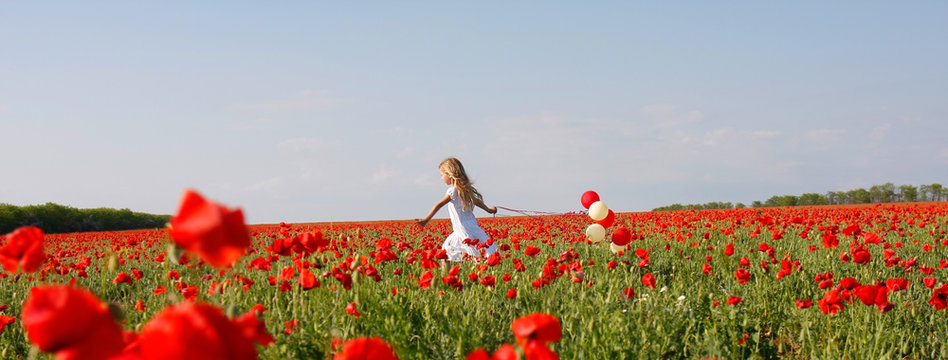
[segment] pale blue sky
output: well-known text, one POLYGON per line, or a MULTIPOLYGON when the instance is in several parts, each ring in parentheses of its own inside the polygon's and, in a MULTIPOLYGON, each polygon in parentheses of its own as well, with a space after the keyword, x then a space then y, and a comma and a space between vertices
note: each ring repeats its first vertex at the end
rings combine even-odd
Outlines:
POLYGON ((751 202, 775 195, 846 190, 888 182, 913 185, 948 182, 948 3, 940 1, 728 2, 453 2, 181 2, 0 2, 0 202, 22 205, 54 202, 81 208, 110 207, 173 214, 185 186, 231 207, 242 207, 250 223, 421 218, 444 193, 436 165, 446 156, 460 157, 489 205, 548 211, 580 211, 580 193, 593 188, 616 211, 640 211, 674 203, 751 202))

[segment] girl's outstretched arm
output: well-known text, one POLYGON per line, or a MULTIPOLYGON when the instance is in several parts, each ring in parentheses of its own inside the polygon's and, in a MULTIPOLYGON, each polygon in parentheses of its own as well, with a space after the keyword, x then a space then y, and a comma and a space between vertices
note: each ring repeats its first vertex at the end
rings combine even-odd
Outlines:
POLYGON ((420 220, 416 219, 416 223, 421 226, 424 227, 430 220, 438 211, 438 210, 449 202, 450 202, 451 198, 449 195, 445 195, 439 202, 434 205, 434 206, 424 219, 420 220))
POLYGON ((481 199, 477 199, 474 201, 476 201, 475 205, 481 208, 487 212, 491 214, 495 214, 497 212, 497 208, 492 206, 488 208, 481 199))

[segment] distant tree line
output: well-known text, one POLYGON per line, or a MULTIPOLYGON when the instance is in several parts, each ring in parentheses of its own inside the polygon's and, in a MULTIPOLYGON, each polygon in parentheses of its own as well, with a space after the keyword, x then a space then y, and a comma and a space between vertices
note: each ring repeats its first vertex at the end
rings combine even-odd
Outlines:
POLYGON ((118 210, 110 208, 78 209, 53 203, 47 203, 43 205, 16 206, 0 203, 0 234, 6 234, 21 226, 33 225, 40 228, 47 233, 61 233, 87 231, 105 231, 156 228, 164 227, 170 220, 171 215, 157 215, 130 211, 129 209, 122 209, 118 210))
MULTIPOLYGON (((913 185, 901 185, 897 187, 892 183, 886 183, 882 185, 874 185, 867 190, 863 188, 846 191, 830 191, 824 194, 812 193, 806 193, 799 195, 775 195, 765 201, 755 201, 750 205, 755 208, 763 207, 805 206, 814 205, 834 205, 872 203, 907 202, 938 201, 948 201, 948 189, 939 184, 921 185, 917 187, 913 185)), ((663 211, 693 209, 697 210, 708 209, 721 209, 744 208, 745 204, 739 203, 733 205, 729 202, 712 202, 704 204, 693 204, 687 205, 675 204, 656 208, 652 211, 663 211)))
POLYGON ((665 211, 688 210, 722 209, 745 208, 746 206, 742 203, 733 204, 730 202, 711 202, 704 204, 693 204, 683 205, 678 203, 653 209, 652 211, 665 211))

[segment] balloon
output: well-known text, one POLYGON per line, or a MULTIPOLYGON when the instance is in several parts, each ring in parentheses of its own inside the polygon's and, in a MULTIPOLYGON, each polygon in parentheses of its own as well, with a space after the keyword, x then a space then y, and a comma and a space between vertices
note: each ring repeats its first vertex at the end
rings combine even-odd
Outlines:
POLYGON ((594 221, 598 221, 602 220, 608 216, 609 209, 605 203, 601 201, 596 201, 591 204, 589 208, 589 215, 594 221))
POLYGON ((598 221, 597 222, 605 228, 609 228, 610 227, 615 223, 615 219, 616 217, 614 212, 610 209, 607 216, 603 219, 598 221))
POLYGON ((612 243, 619 246, 624 246, 631 242, 631 233, 626 227, 621 227, 613 231, 612 238, 612 243))
POLYGON ((599 195, 594 191, 590 190, 583 193, 581 198, 581 202, 584 207, 588 209, 592 203, 593 203, 600 200, 600 199, 599 195))
POLYGON ((606 232, 605 228, 598 224, 592 224, 587 227, 586 231, 586 235, 589 240, 595 243, 597 243, 603 240, 606 232))
POLYGON ((610 249, 613 253, 617 254, 618 252, 623 251, 625 250, 626 246, 623 245, 621 246, 614 243, 610 243, 610 249))

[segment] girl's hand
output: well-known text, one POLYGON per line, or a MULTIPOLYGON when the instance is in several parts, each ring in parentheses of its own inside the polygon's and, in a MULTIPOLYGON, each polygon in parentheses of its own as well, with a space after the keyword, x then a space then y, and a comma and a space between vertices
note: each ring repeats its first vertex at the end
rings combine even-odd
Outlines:
POLYGON ((493 206, 488 209, 487 210, 488 213, 492 214, 496 214, 497 212, 497 208, 494 206, 493 206))
POLYGON ((425 227, 428 222, 428 220, 421 220, 415 219, 416 224, 417 224, 422 227, 425 227))

